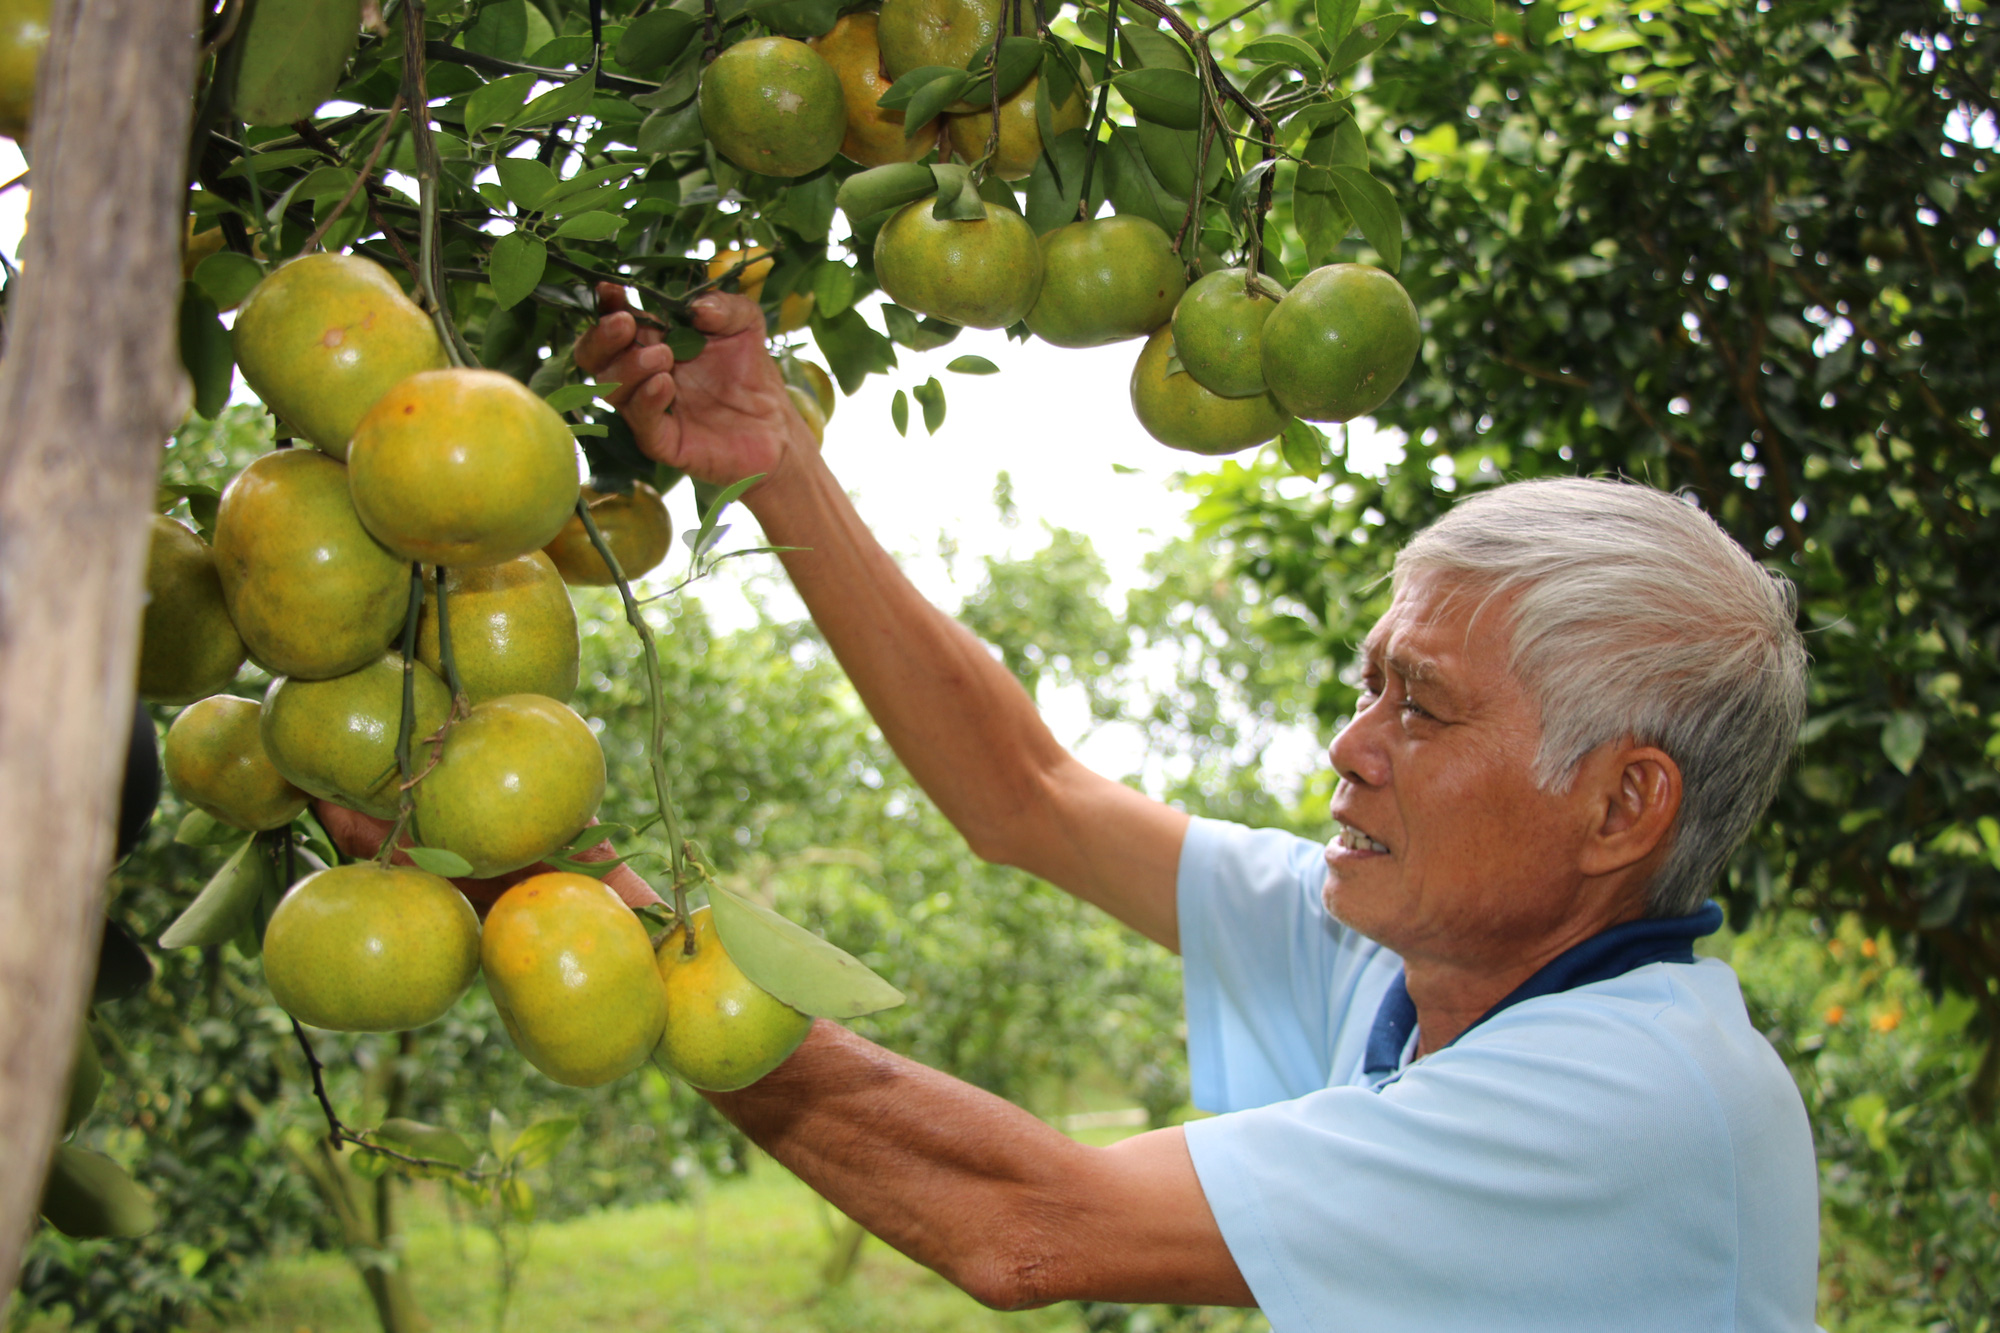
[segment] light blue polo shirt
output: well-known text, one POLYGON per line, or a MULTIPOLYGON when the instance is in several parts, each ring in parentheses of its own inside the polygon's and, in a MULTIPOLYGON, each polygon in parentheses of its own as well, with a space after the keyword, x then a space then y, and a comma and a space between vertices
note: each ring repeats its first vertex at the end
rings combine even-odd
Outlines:
POLYGON ((1386 1062, 1376 1020, 1403 970, 1395 954, 1341 927, 1323 908, 1324 847, 1289 834, 1195 819, 1180 857, 1178 896, 1194 1104, 1220 1114, 1184 1127, 1195 1169, 1232 1254, 1275 1332, 1686 1333, 1696 1330, 1810 1333, 1816 1299, 1817 1179, 1809 1122, 1789 1071, 1748 1019, 1733 970, 1717 960, 1655 963, 1507 1005, 1431 1056, 1414 1062, 1415 1033, 1386 1062))

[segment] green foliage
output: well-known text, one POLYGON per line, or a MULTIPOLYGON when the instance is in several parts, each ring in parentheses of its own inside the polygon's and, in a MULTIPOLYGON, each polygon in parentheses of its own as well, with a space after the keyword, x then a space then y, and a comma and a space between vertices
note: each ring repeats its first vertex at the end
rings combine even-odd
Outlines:
POLYGON ((1757 925, 1734 940, 1727 954, 1742 980, 1754 1017, 1790 1064, 1807 1103, 1821 1164, 1822 1229, 1821 1320, 1833 1333, 1912 1328, 1988 1329, 2000 1314, 2000 1197, 2000 1135, 1967 1115, 1967 1095, 1977 1071, 1977 1051, 1963 1036, 1976 1006, 1961 995, 1934 999, 1914 971, 1899 965, 1889 931, 1871 932, 1850 914, 1832 926, 1794 914, 1757 925))
MULTIPOLYGON (((1239 568, 1339 660, 1382 608, 1391 554, 1462 493, 1509 478, 1612 473, 1687 491, 1748 548, 1799 584, 1813 662, 1811 713, 1801 755, 1771 816, 1720 888, 1739 925, 1754 908, 1791 903, 1858 912, 1915 940, 1927 976, 1975 998, 1983 1033, 2000 1031, 2000 822, 1993 762, 2000 610, 1983 567, 1996 536, 1992 414, 2000 404, 2000 271, 1995 264, 1996 191, 1990 117, 1999 39, 1982 9, 1885 0, 1703 3, 1650 9, 1609 0, 1561 6, 1545 1, 1498 16, 1492 42, 1467 42, 1450 21, 1407 27, 1375 57, 1366 149, 1403 195, 1411 225, 1402 271, 1427 330, 1418 368, 1378 416, 1405 436, 1402 458, 1379 476, 1359 473, 1337 447, 1318 486, 1303 490, 1272 461, 1227 464, 1201 482, 1200 522, 1233 550, 1239 568)), ((1352 683, 1326 682, 1317 709, 1329 726, 1349 710, 1352 683)), ((1350 240, 1336 256, 1366 257, 1350 240)))

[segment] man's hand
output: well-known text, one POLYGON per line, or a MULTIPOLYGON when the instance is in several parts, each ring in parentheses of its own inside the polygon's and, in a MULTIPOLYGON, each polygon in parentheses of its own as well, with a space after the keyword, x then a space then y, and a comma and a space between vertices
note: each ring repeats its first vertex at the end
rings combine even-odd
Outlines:
MULTIPOLYGON (((343 854, 359 859, 374 857, 393 826, 387 822, 322 799, 313 801, 314 815, 343 854)), ((555 869, 544 862, 493 878, 461 878, 450 881, 471 901, 482 917, 505 891, 523 880, 555 869)), ((629 866, 620 865, 603 878, 628 906, 638 908, 662 901, 659 897, 629 866)), ((617 854, 608 840, 578 855, 573 859, 589 862, 609 860, 617 854)), ((407 856, 398 851, 391 858, 394 865, 412 865, 407 856)), ((400 845, 410 845, 407 833, 400 845)))
POLYGON ((623 289, 613 283, 598 285, 601 319, 580 337, 573 352, 576 364, 599 382, 619 385, 605 400, 621 411, 646 456, 722 486, 752 475, 778 476, 795 450, 814 448, 812 438, 791 400, 777 366, 765 348, 762 311, 746 297, 714 292, 693 302, 695 327, 710 339, 697 359, 678 364, 658 329, 641 325, 631 312, 623 289))

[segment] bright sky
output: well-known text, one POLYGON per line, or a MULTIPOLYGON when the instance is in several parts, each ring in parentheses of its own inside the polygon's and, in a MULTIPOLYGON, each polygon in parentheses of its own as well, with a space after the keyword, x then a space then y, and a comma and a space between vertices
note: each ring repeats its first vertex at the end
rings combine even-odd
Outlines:
MULTIPOLYGON (((1148 437, 1130 412, 1127 384, 1138 341, 1082 351, 1009 341, 999 332, 967 330, 952 343, 924 354, 898 348, 898 369, 869 379, 856 396, 841 399, 826 436, 826 454, 872 528, 926 595, 953 612, 980 586, 984 556, 1025 557, 1047 543, 1045 524, 1087 533, 1109 571, 1116 598, 1140 582, 1143 556, 1185 531, 1190 498, 1171 484, 1175 473, 1208 467, 1207 460, 1163 447, 1148 437), (946 388, 947 418, 935 437, 926 433, 913 400, 909 435, 898 438, 890 421, 890 399, 933 376, 946 388), (1000 374, 976 376, 948 372, 945 363, 970 352, 999 365, 1000 374), (994 502, 1003 471, 1011 484, 1016 521, 1005 525, 994 502)), ((695 593, 718 628, 733 628, 755 620, 748 596, 757 596, 780 618, 804 615, 772 557, 752 556, 728 563, 695 593)), ((1113 730, 1092 734, 1081 693, 1057 691, 1043 700, 1056 734, 1105 771, 1127 773, 1136 767, 1136 738, 1113 730)), ((1396 438, 1357 421, 1349 427, 1350 452, 1355 462, 1380 466, 1400 452, 1396 438)), ((18 189, 0 196, 0 249, 17 254, 28 196, 18 189)), ((1295 774, 1322 762, 1319 738, 1300 734, 1272 756, 1276 768, 1295 774)), ((668 497, 678 533, 695 527, 691 488, 683 484, 668 497)), ((748 515, 736 509, 724 550, 762 543, 748 515)), ((10 179, 25 167, 13 143, 0 140, 0 179, 10 179)), ((685 551, 678 545, 670 569, 684 570, 685 551)), ((236 397, 250 398, 239 377, 236 397)), ((819 360, 809 344, 800 354, 819 360)))

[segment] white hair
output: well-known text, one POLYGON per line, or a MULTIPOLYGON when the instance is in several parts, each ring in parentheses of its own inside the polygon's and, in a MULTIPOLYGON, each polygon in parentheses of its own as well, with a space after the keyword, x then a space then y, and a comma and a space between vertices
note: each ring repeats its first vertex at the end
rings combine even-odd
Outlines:
POLYGON ((1694 504, 1645 485, 1603 479, 1569 478, 1512 483, 1469 497, 1416 536, 1396 559, 1395 584, 1420 571, 1448 574, 1488 600, 1510 597, 1511 669, 1541 709, 1542 731, 1534 779, 1543 790, 1565 790, 1585 755, 1604 743, 1623 741, 1658 746, 1681 768, 1684 795, 1667 856, 1648 888, 1650 916, 1671 917, 1694 912, 1775 794, 1805 717, 1807 654, 1795 624, 1797 596, 1788 578, 1762 566, 1694 504))

